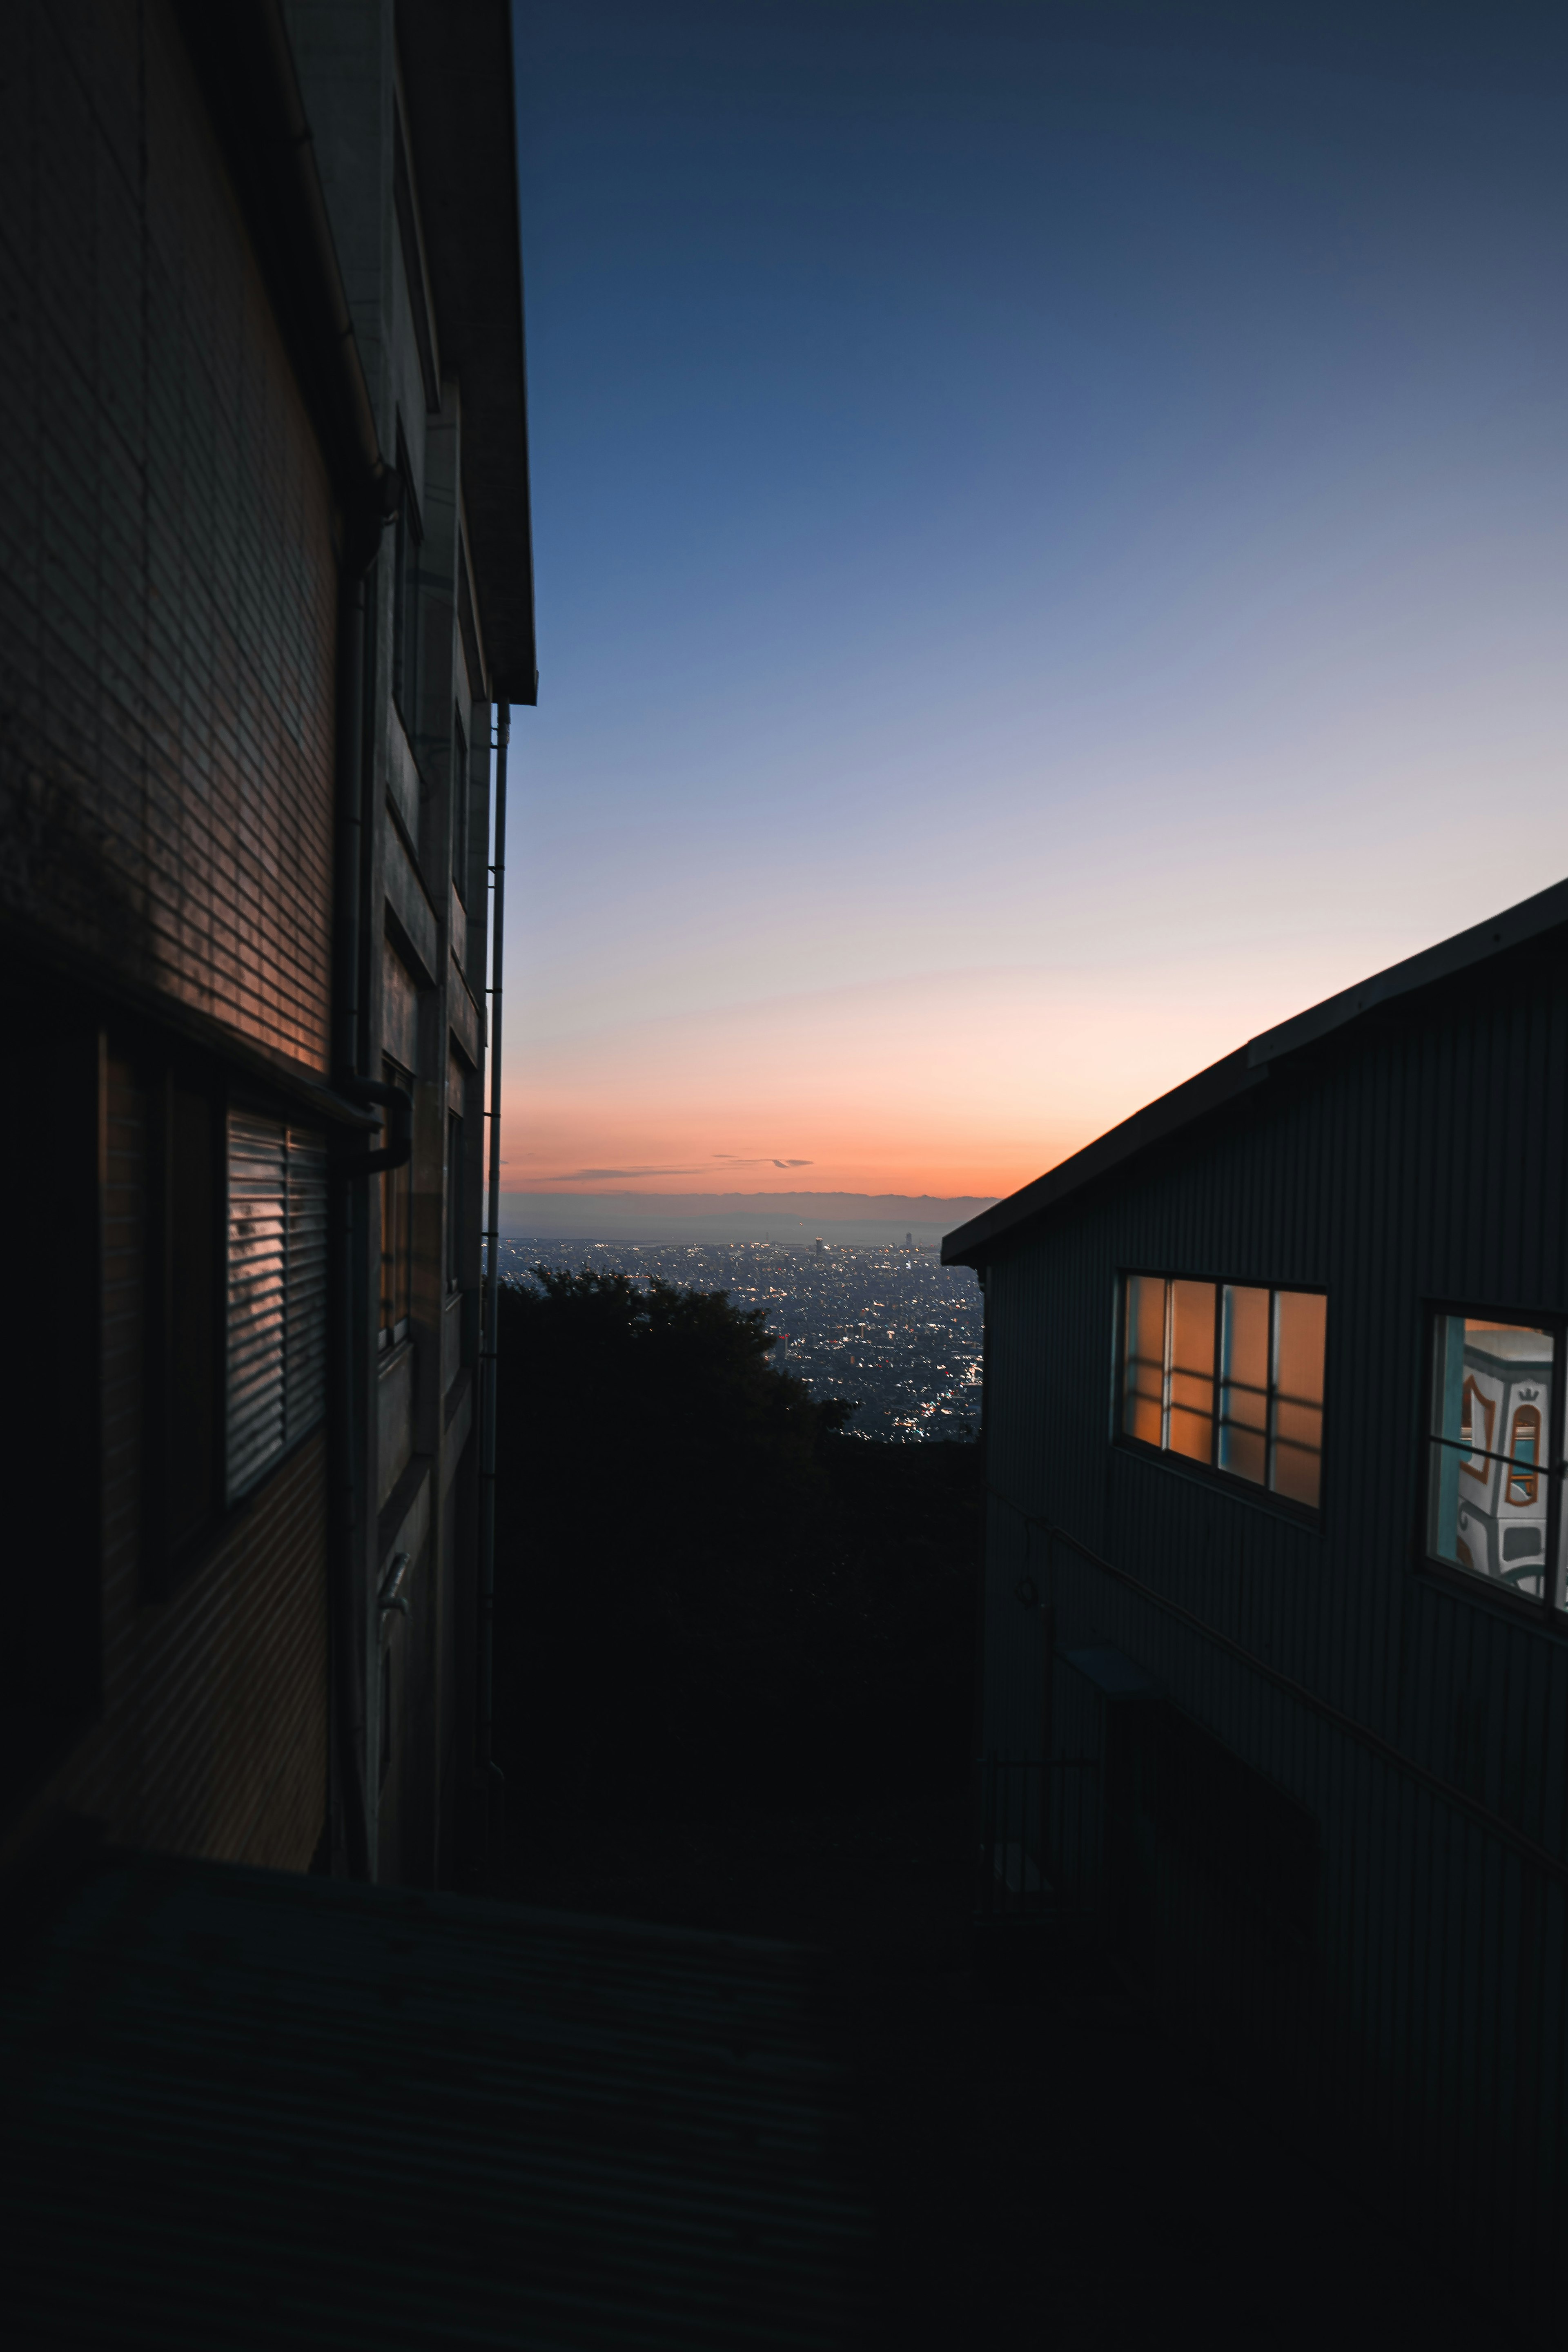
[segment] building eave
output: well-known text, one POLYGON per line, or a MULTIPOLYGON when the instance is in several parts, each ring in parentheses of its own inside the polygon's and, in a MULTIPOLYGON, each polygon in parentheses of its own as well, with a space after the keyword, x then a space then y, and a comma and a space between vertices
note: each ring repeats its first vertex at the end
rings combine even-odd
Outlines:
POLYGON ((1064 1161, 943 1238, 942 1263, 980 1266, 999 1244, 1019 1239, 1021 1231, 1149 1150, 1219 1110, 1267 1078, 1271 1069, 1376 1013, 1397 1000, 1408 998, 1559 929, 1568 929, 1568 881, 1563 881, 1455 936, 1397 963, 1266 1032, 1149 1104, 1064 1161))
POLYGON ((470 0, 457 11, 436 0, 398 0, 396 26, 423 255, 429 269, 442 370, 458 380, 462 401, 463 490, 473 576, 493 692, 497 699, 532 705, 538 688, 512 26, 507 0, 470 0))

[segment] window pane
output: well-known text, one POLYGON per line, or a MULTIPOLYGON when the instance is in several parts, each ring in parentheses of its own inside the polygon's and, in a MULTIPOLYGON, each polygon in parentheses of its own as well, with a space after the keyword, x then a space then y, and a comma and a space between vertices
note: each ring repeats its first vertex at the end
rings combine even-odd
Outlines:
POLYGON ((1322 1401, 1326 1299, 1322 1294, 1283 1291, 1275 1293, 1275 1385, 1281 1395, 1320 1406, 1322 1401))
POLYGON ((1169 1450, 1207 1464, 1213 1455, 1215 1285, 1180 1280, 1172 1282, 1169 1450))
POLYGON ((1173 1400, 1169 1420, 1168 1450, 1206 1464, 1212 1460, 1213 1445, 1213 1420, 1211 1412, 1189 1410, 1177 1405, 1173 1400))
POLYGON ((1283 1398, 1276 1400, 1274 1433, 1277 1442, 1304 1445, 1316 1450, 1321 1447, 1322 1413, 1320 1408, 1294 1403, 1283 1398))
POLYGON ((1267 1440, 1264 1432, 1239 1426, 1232 1423, 1224 1423, 1219 1433, 1219 1466, 1233 1475, 1263 1486, 1267 1480, 1267 1440))
POLYGON ((1211 1376, 1214 1369, 1215 1285, 1177 1279, 1172 1283, 1172 1370, 1211 1376))
POLYGON ((1163 1404, 1166 1284, 1162 1277, 1131 1276, 1127 1283, 1125 1352, 1126 1378, 1124 1426, 1127 1433, 1158 1447, 1163 1442, 1163 1404))
POLYGON ((215 1344, 216 1244, 214 1224, 217 1177, 212 1108, 204 1097, 177 1087, 172 1095, 170 1147, 170 1415, 168 1540, 174 1545, 201 1528, 215 1498, 218 1382, 215 1344))
POLYGON ((1273 1452, 1272 1491, 1312 1508, 1318 1507, 1321 1482, 1321 1453, 1315 1446, 1310 1450, 1293 1443, 1276 1443, 1273 1452))
POLYGON ((1432 1556, 1479 1573, 1487 1572, 1484 1542, 1478 1560, 1469 1510, 1461 1511, 1458 1492, 1458 1469, 1467 1454, 1458 1446, 1434 1442, 1429 1452, 1427 1549, 1432 1556))
POLYGON ((1437 1439, 1432 1445, 1428 1486, 1427 1544, 1429 1554, 1535 1598, 1544 1593, 1549 1479, 1544 1452, 1551 1419, 1553 1339, 1539 1327, 1506 1324, 1490 1318, 1441 1316, 1435 1324, 1432 1414, 1437 1439))
POLYGON ((1222 1301, 1221 1370, 1224 1381, 1218 1458, 1220 1468, 1261 1485, 1266 1483, 1268 1384, 1270 1293, 1263 1288, 1227 1286, 1222 1301))
POLYGON ((1227 1380, 1260 1391, 1267 1388, 1269 1374, 1269 1320, 1270 1294, 1268 1289, 1227 1286, 1224 1296, 1222 1370, 1227 1380))

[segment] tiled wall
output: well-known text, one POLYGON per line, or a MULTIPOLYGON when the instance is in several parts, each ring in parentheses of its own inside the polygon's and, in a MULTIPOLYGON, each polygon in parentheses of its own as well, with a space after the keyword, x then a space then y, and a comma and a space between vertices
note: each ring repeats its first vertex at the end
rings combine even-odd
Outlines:
POLYGON ((0 307, 7 340, 0 388, 0 908, 39 922, 265 1045, 319 1067, 328 1059, 335 578, 327 478, 185 57, 164 0, 91 8, 20 3, 9 15, 0 97, 0 307))

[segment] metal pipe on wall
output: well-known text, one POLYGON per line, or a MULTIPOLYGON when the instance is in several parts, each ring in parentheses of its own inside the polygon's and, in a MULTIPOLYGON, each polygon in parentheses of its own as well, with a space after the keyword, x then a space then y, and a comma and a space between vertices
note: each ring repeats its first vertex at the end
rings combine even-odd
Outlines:
MULTIPOLYGON (((333 1503, 329 1556, 330 1863, 334 1872, 361 1881, 371 1876, 364 1741, 363 1646, 357 1634, 356 1571, 361 1510, 363 1281, 364 1190, 341 1165, 335 1189, 333 1244, 329 1261, 335 1353, 329 1436, 333 1503)), ((365 561, 345 562, 340 586, 338 693, 338 807, 334 1072, 340 1087, 351 1087, 359 1076, 361 1056, 361 919, 366 681, 367 570, 380 537, 379 527, 365 561)))
POLYGON ((504 1780, 494 1756, 493 1722, 494 1616, 497 1418, 501 1062, 505 858, 510 703, 497 704, 494 860, 491 866, 491 949, 489 1034, 490 1081, 488 1191, 481 1349, 480 1529, 478 1634, 478 1762, 484 1815, 486 1880, 496 1879, 504 1825, 504 1780))

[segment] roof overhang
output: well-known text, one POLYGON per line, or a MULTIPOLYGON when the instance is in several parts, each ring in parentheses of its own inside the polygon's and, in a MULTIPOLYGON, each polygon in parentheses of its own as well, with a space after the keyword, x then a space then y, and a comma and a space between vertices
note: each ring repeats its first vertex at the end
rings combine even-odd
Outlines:
POLYGON ((509 0, 398 0, 396 29, 424 255, 428 264, 442 369, 458 379, 462 407, 463 494, 482 635, 496 699, 528 704, 538 700, 513 45, 509 0))
POLYGON ((1010 1242, 1061 1205, 1173 1136, 1218 1112, 1268 1078, 1270 1070, 1388 1006, 1568 926, 1567 881, 1557 884, 1494 918, 1398 963, 1261 1034, 1145 1107, 1069 1159, 943 1238, 942 1263, 980 1265, 1003 1242, 1010 1242))

